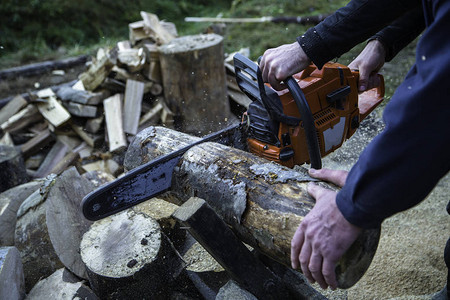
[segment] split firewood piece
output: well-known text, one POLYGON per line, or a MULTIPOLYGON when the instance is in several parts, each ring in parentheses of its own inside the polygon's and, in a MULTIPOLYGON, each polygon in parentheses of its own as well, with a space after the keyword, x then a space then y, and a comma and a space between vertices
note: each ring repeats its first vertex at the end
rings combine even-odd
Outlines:
POLYGON ((101 103, 106 97, 107 93, 103 91, 101 92, 92 92, 84 90, 79 90, 69 86, 64 86, 57 90, 56 94, 58 98, 64 101, 68 101, 75 102, 80 104, 89 105, 97 105, 101 103))
POLYGON ((23 268, 19 252, 15 247, 0 247, 0 299, 24 299, 26 295, 23 268))
POLYGON ((34 192, 39 189, 40 185, 42 184, 42 180, 35 180, 20 185, 7 190, 0 194, 0 228, 3 228, 0 232, 0 246, 14 246, 14 233, 16 224, 17 216, 17 212, 19 208, 26 198, 27 198, 34 192))
POLYGON ((139 126, 143 126, 146 124, 157 124, 157 121, 158 123, 160 117, 160 113, 163 108, 163 104, 162 103, 158 101, 158 103, 150 110, 140 118, 139 122, 139 126))
POLYGON ((49 129, 45 129, 32 138, 24 144, 20 146, 23 156, 26 158, 32 155, 41 150, 56 138, 54 136, 49 129))
POLYGON ((100 298, 108 298, 113 296, 117 299, 138 298, 145 298, 152 294, 152 298, 164 299, 171 290, 171 284, 183 268, 183 263, 180 257, 161 230, 157 221, 143 213, 137 212, 129 209, 95 222, 84 235, 81 242, 81 256, 86 266, 88 272, 90 285, 100 298))
MULTIPOLYGON (((42 278, 49 276, 58 269, 64 267, 57 255, 50 239, 48 228, 46 222, 46 213, 45 202, 51 186, 55 183, 56 175, 49 175, 39 189, 34 192, 25 200, 24 200, 17 213, 17 219, 15 231, 15 245, 19 251, 21 256, 25 277, 25 286, 27 293, 42 278)), ((65 236, 62 240, 66 241, 65 236)))
POLYGON ((95 189, 94 185, 88 180, 79 175, 76 169, 72 167, 61 174, 55 181, 53 185, 49 190, 45 205, 46 207, 46 224, 53 247, 60 261, 72 272, 76 275, 81 278, 87 279, 86 269, 79 253, 79 248, 82 236, 88 229, 92 223, 83 217, 82 212, 80 208, 83 197, 95 189))
POLYGON ((98 298, 88 286, 86 286, 84 282, 78 278, 65 268, 60 268, 48 277, 41 280, 34 286, 27 296, 27 299, 31 300, 52 299, 89 299, 94 300, 98 298))
POLYGON ((15 146, 14 143, 13 139, 12 138, 10 133, 8 132, 7 132, 3 135, 4 136, 0 138, 0 144, 5 145, 11 146, 15 146))
POLYGON ((143 74, 150 80, 157 83, 161 83, 162 81, 160 61, 158 48, 156 44, 148 44, 148 43, 143 45, 143 48, 146 54, 147 62, 146 60, 146 65, 144 67, 143 74))
POLYGON ((105 173, 111 174, 113 176, 117 176, 123 171, 119 164, 112 159, 109 159, 105 160, 99 160, 91 163, 85 164, 81 166, 84 171, 88 172, 97 171, 101 171, 105 173))
POLYGON ((23 158, 20 150, 14 146, 4 145, 0 145, 0 192, 5 191, 15 186, 28 182, 29 179, 26 170, 23 158))
POLYGON ((53 146, 38 169, 34 174, 34 178, 41 178, 45 177, 50 174, 52 170, 65 156, 68 150, 68 147, 63 142, 57 141, 53 146))
POLYGON ((140 49, 131 48, 133 49, 123 49, 119 50, 117 55, 118 59, 118 64, 126 66, 126 68, 129 72, 134 73, 141 71, 144 67, 146 60, 146 55, 143 48, 138 48, 140 49))
POLYGON ((216 129, 218 124, 223 122, 230 117, 230 111, 227 93, 223 54, 223 37, 213 34, 201 35, 186 36, 174 39, 170 43, 160 46, 159 50, 164 90, 164 97, 169 108, 180 122, 174 125, 182 131, 194 134, 206 134, 216 129))
POLYGON ((85 127, 84 127, 86 131, 93 134, 97 134, 100 130, 101 129, 104 122, 104 116, 105 115, 101 114, 97 117, 93 118, 89 118, 86 122, 85 127))
POLYGON ((102 84, 102 83, 108 75, 113 67, 116 63, 116 59, 110 52, 100 48, 97 54, 97 59, 93 61, 88 70, 80 75, 79 78, 82 82, 85 89, 89 91, 93 91, 102 84))
POLYGON ((15 97, 4 106, 0 111, 0 124, 2 124, 7 121, 7 120, 18 112, 25 107, 29 103, 20 95, 18 95, 15 97))
POLYGON ((169 42, 177 36, 170 32, 161 24, 157 15, 142 11, 140 13, 144 23, 144 32, 153 39, 159 44, 165 44, 169 42))
POLYGON ((29 104, 23 109, 19 111, 19 112, 12 116, 6 121, 1 124, 0 127, 4 132, 14 133, 26 127, 43 119, 42 115, 39 112, 36 106, 32 104, 29 104))
POLYGON ((104 140, 102 135, 92 134, 87 133, 81 126, 78 126, 74 124, 71 124, 71 127, 76 134, 84 141, 90 146, 94 148, 97 148, 103 144, 104 140))
POLYGON ((122 94, 116 94, 104 100, 104 111, 107 131, 108 135, 109 147, 110 152, 121 152, 125 150, 127 146, 127 142, 125 136, 123 128, 122 101, 122 94))
POLYGON ((58 101, 53 91, 49 87, 49 89, 42 90, 37 93, 37 95, 40 99, 44 99, 46 101, 36 103, 39 111, 46 120, 56 128, 57 128, 66 123, 70 118, 70 114, 58 101))
MULTIPOLYGON (((247 152, 214 143, 204 143, 188 150, 183 156, 173 175, 172 182, 172 192, 182 201, 194 195, 204 198, 214 209, 234 230, 241 240, 275 260, 290 267, 290 242, 297 228, 305 216, 314 207, 314 200, 307 194, 307 183, 312 180, 304 169, 293 170, 271 162, 247 152)), ((186 144, 193 142, 198 139, 192 136, 189 143, 188 135, 161 127, 153 127, 138 134, 126 154, 124 163, 127 169, 135 167, 138 162, 149 161, 160 155, 169 153, 186 144)), ((349 287, 356 283, 368 268, 376 250, 380 233, 379 229, 364 231, 340 261, 336 269, 339 285, 343 287, 349 287)))
POLYGON ((70 113, 71 114, 75 116, 87 118, 93 118, 97 116, 98 112, 98 107, 96 106, 80 104, 81 103, 67 102, 63 102, 63 105, 70 113))
POLYGON ((135 135, 137 132, 139 120, 141 113, 141 107, 144 91, 144 83, 139 81, 131 80, 127 80, 124 101, 123 128, 125 133, 135 135))

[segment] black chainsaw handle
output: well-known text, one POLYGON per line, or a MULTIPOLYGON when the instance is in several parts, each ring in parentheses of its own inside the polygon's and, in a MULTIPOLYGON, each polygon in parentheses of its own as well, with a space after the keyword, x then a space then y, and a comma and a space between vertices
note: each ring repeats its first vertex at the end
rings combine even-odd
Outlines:
POLYGON ((310 159, 311 167, 315 169, 322 169, 321 155, 313 116, 310 109, 309 105, 301 89, 295 79, 291 75, 284 80, 284 82, 288 88, 296 103, 300 113, 303 124, 304 129, 307 142, 308 151, 310 159))

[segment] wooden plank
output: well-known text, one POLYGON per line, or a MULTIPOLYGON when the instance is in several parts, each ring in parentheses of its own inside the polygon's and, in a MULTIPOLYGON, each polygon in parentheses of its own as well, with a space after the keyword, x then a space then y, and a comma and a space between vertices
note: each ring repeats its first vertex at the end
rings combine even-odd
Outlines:
POLYGON ((0 110, 0 124, 2 124, 7 121, 7 120, 18 112, 28 104, 28 103, 21 95, 17 95, 0 110))
POLYGON ((229 272, 230 276, 242 286, 260 299, 287 299, 286 291, 283 284, 280 279, 261 263, 236 236, 229 227, 214 211, 204 200, 196 197, 192 197, 187 201, 174 212, 173 216, 185 226, 191 234, 214 258, 223 268, 229 272))
POLYGON ((124 104, 123 127, 124 132, 133 135, 137 134, 138 125, 141 112, 141 105, 143 97, 145 84, 143 82, 132 80, 127 80, 126 85, 124 104))
POLYGON ((123 128, 122 105, 122 94, 116 94, 108 98, 103 101, 104 105, 104 111, 109 143, 109 150, 112 152, 120 152, 125 150, 127 146, 127 142, 125 136, 123 128))

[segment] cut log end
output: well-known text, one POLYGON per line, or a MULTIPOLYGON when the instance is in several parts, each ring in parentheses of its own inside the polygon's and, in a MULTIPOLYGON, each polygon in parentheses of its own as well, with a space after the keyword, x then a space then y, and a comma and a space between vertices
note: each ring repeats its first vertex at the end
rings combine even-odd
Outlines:
POLYGON ((116 278, 126 277, 131 276, 148 263, 156 259, 161 243, 161 235, 159 229, 159 225, 156 221, 141 214, 129 215, 125 212, 96 222, 92 225, 90 229, 83 237, 81 245, 81 255, 89 270, 99 275, 116 278))

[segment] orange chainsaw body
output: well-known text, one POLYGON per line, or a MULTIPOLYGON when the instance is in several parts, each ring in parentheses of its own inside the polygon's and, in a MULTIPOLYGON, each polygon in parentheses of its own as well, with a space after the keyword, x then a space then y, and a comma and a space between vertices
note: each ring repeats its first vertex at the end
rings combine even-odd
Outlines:
MULTIPOLYGON (((360 122, 384 99, 384 81, 380 74, 381 85, 374 89, 358 94, 357 84, 359 76, 357 72, 353 72, 346 66, 336 63, 328 63, 320 70, 312 64, 300 73, 293 75, 304 95, 311 111, 314 121, 321 157, 325 156, 340 147, 344 141, 352 136, 358 127, 360 122)), ((280 123, 278 129, 278 145, 271 144, 261 141, 250 136, 248 140, 249 151, 270 160, 289 167, 309 162, 309 158, 305 133, 302 120, 299 125, 295 126, 280 123), (292 153, 283 157, 282 153, 292 153)), ((277 92, 285 115, 300 118, 299 110, 289 90, 285 90, 277 92)), ((253 116, 249 113, 250 125, 253 116)))

